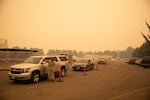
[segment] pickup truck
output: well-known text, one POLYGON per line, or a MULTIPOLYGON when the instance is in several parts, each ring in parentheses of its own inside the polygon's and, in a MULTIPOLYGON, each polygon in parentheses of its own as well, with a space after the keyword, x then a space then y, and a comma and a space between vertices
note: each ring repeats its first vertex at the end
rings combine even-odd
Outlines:
POLYGON ((68 56, 60 55, 54 55, 52 56, 32 56, 26 59, 23 63, 17 64, 10 66, 9 77, 10 80, 16 80, 14 81, 21 80, 30 80, 34 83, 38 83, 41 78, 47 78, 48 76, 48 62, 47 64, 46 60, 51 59, 52 59, 56 62, 58 66, 56 66, 55 71, 55 75, 56 75, 60 72, 61 72, 61 76, 64 77, 66 75, 69 68, 67 65, 68 62, 67 57, 68 56))

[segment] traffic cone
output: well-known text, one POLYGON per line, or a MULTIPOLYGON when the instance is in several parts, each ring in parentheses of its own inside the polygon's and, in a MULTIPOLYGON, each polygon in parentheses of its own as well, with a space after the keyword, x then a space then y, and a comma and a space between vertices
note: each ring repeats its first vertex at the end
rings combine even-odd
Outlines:
POLYGON ((84 64, 84 70, 83 75, 86 76, 87 74, 86 64, 85 66, 84 64))
POLYGON ((98 64, 96 60, 95 66, 95 70, 99 71, 98 70, 98 64))
POLYGON ((59 74, 58 81, 56 82, 63 82, 62 77, 62 71, 60 69, 59 74))

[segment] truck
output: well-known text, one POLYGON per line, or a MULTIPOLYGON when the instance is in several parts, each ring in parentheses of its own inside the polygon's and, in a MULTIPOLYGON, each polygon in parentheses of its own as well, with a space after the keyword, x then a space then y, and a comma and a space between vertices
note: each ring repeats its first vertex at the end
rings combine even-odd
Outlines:
POLYGON ((23 63, 17 64, 10 66, 9 73, 8 72, 9 78, 10 80, 19 81, 25 80, 29 80, 34 83, 38 83, 42 78, 47 78, 48 76, 48 64, 46 60, 52 59, 53 60, 57 63, 56 66, 57 64, 56 68, 54 68, 55 75, 58 75, 61 71, 61 77, 67 76, 66 75, 69 69, 69 66, 67 66, 68 62, 68 60, 67 56, 63 55, 50 55, 52 56, 47 55, 45 56, 32 56, 26 59, 23 63))

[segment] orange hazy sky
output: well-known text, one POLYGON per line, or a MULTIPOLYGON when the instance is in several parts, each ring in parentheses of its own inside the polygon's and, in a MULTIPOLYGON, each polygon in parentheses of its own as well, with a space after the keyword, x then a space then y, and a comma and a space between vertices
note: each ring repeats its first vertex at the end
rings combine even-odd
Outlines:
POLYGON ((73 50, 92 51, 117 50, 125 50, 129 46, 134 47, 134 48, 138 47, 145 41, 139 32, 147 33, 149 32, 145 23, 145 19, 150 24, 150 0, 0 0, 0 38, 7 39, 9 47, 17 46, 31 48, 31 47, 40 48, 44 49, 45 52, 50 49, 63 49, 67 50, 69 49, 73 50))

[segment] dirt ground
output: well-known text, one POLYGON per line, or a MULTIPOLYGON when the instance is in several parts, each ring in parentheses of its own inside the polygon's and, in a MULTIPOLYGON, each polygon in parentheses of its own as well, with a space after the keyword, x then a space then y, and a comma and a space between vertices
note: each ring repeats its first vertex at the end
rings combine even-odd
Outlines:
POLYGON ((130 65, 123 63, 113 63, 115 64, 103 65, 99 65, 98 70, 94 70, 87 72, 87 75, 85 76, 82 71, 77 72, 70 69, 70 71, 67 76, 62 78, 63 82, 49 82, 46 80, 41 81, 37 84, 15 83, 14 81, 10 81, 8 78, 8 71, 2 71, 0 74, 1 78, 0 82, 2 87, 2 94, 3 100, 30 100, 34 99, 39 100, 88 100, 150 100, 150 81, 149 74, 150 76, 150 71, 149 69, 145 69, 135 65, 130 65))
POLYGON ((0 62, 0 68, 8 68, 12 65, 19 63, 20 62, 0 62))

